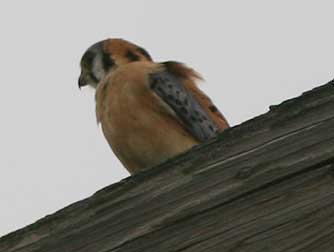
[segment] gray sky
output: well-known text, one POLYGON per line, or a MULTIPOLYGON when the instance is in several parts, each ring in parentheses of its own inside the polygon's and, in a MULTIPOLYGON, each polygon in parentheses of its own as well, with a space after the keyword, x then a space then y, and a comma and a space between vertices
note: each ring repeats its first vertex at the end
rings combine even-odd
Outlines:
POLYGON ((141 45, 148 50, 156 61, 175 60, 182 61, 199 71, 207 79, 201 88, 210 95, 232 125, 237 124, 267 111, 269 106, 298 95, 333 78, 334 64, 333 1, 254 0, 234 1, 147 0, 137 1, 124 0, 88 1, 41 1, 33 0, 27 1, 3 0, 0 4, 1 45, 0 50, 1 81, 0 104, 1 123, 0 130, 0 236, 24 226, 69 204, 89 196, 98 190, 129 175, 112 153, 96 123, 94 111, 95 107, 93 90, 87 89, 80 92, 77 87, 79 71, 79 61, 84 51, 93 43, 108 37, 120 37, 141 45))

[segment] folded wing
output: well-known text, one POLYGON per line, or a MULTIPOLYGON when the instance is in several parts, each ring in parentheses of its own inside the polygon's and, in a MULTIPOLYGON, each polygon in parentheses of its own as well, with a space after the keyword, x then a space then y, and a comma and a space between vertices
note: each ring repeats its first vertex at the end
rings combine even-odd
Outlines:
POLYGON ((162 64, 162 68, 151 74, 149 80, 151 89, 173 110, 188 131, 199 141, 205 141, 215 136, 223 128, 212 117, 214 112, 220 116, 221 116, 220 120, 224 119, 226 127, 228 127, 227 123, 220 113, 211 102, 211 100, 200 91, 194 92, 185 85, 186 82, 191 83, 193 82, 193 77, 198 77, 195 72, 180 63, 174 62, 166 62, 162 64), (210 108, 214 107, 215 111, 210 112, 210 108), (203 104, 203 100, 207 103, 209 104, 203 104), (204 98, 202 101, 198 98, 204 98))

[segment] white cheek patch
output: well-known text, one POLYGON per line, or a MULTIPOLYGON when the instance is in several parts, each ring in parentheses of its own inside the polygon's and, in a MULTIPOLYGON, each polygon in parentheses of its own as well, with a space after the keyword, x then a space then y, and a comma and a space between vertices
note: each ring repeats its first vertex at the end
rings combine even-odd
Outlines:
POLYGON ((102 61, 102 56, 103 55, 99 54, 94 58, 92 66, 92 72, 94 75, 99 81, 103 79, 106 73, 104 69, 104 67, 102 61))

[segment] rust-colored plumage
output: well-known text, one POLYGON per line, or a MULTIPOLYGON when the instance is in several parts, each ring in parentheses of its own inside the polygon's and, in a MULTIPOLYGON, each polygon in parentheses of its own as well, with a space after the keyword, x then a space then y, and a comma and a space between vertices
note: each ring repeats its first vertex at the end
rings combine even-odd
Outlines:
POLYGON ((103 132, 113 151, 130 173, 135 173, 158 164, 167 159, 177 155, 206 140, 211 138, 228 127, 228 123, 209 98, 197 87, 196 82, 200 77, 196 72, 180 63, 174 62, 154 63, 145 49, 121 39, 108 39, 95 44, 87 50, 81 61, 82 72, 79 81, 79 86, 89 85, 96 88, 96 113, 97 119, 101 124, 103 132))

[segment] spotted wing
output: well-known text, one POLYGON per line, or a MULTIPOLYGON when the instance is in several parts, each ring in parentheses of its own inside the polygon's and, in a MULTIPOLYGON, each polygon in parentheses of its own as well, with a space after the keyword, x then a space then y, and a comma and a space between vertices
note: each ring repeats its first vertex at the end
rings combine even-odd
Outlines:
POLYGON ((165 68, 150 75, 150 88, 173 110, 183 123, 185 127, 194 137, 200 141, 204 141, 216 136, 219 130, 217 126, 200 104, 191 92, 187 90, 183 84, 184 78, 183 76, 179 76, 165 68))

